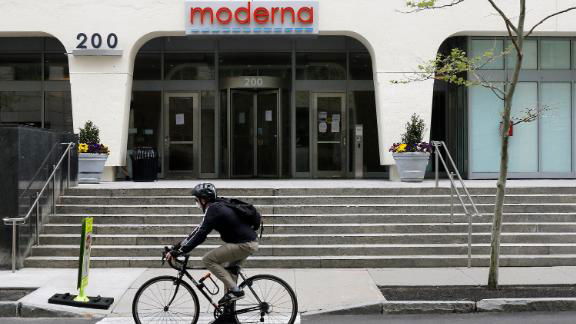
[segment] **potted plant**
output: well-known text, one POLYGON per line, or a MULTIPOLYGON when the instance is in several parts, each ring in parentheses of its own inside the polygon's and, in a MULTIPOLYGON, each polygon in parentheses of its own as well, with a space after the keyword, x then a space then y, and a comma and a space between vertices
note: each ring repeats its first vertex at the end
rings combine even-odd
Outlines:
POLYGON ((99 183, 104 169, 105 163, 109 154, 109 150, 108 147, 100 143, 99 133, 99 129, 94 125, 92 121, 87 121, 84 126, 80 130, 78 150, 79 165, 78 166, 79 170, 78 181, 80 183, 90 183, 95 184, 99 183))
POLYGON ((406 182, 421 182, 423 181, 432 148, 431 144, 422 141, 425 125, 424 120, 414 113, 410 120, 406 125, 406 130, 401 139, 402 143, 396 143, 391 146, 389 151, 393 153, 393 157, 396 163, 401 181, 406 182))

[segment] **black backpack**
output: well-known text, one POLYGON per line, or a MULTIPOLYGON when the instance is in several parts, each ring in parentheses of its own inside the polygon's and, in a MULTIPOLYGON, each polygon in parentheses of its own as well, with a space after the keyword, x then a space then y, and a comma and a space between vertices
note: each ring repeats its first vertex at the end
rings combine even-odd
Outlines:
POLYGON ((234 210, 236 214, 244 224, 248 225, 255 231, 260 230, 260 237, 262 237, 263 229, 263 219, 260 213, 253 205, 238 199, 228 198, 218 197, 217 202, 222 204, 234 210))

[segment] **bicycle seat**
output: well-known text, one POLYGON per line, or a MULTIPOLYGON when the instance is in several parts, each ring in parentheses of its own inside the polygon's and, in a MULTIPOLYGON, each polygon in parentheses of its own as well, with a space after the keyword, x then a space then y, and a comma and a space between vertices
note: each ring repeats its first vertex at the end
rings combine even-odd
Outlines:
POLYGON ((241 267, 237 265, 231 265, 233 266, 229 266, 225 267, 226 270, 235 275, 239 275, 239 274, 241 271, 241 267))

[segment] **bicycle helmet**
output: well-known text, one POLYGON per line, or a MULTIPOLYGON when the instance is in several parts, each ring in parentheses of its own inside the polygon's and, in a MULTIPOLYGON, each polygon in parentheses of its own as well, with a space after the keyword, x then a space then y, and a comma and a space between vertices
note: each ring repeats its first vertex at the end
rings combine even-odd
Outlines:
POLYGON ((217 194, 216 189, 214 185, 210 183, 202 183, 197 185, 196 185, 192 191, 192 195, 198 198, 205 199, 211 202, 217 199, 217 194))

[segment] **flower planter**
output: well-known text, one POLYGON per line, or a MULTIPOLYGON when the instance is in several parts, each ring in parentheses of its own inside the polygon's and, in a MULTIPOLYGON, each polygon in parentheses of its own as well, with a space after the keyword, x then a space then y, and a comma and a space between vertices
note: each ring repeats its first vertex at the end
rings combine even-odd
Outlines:
POLYGON ((392 153, 397 166, 400 178, 402 182, 422 182, 424 178, 425 172, 429 161, 430 153, 424 152, 407 152, 403 153, 392 153))
POLYGON ((98 184, 100 181, 108 155, 109 154, 89 153, 79 153, 78 157, 79 161, 78 168, 78 182, 84 184, 98 184))

